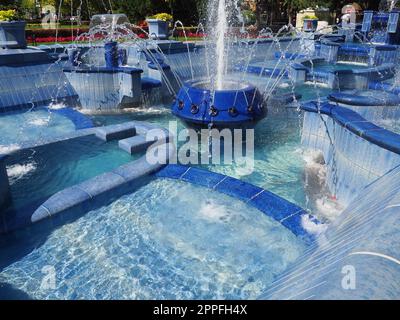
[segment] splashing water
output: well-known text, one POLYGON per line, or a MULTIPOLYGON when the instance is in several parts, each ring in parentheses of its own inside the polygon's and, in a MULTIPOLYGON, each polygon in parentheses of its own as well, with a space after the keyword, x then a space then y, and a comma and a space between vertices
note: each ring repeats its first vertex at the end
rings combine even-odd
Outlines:
POLYGON ((23 164, 17 164, 7 167, 7 173, 9 177, 10 183, 11 185, 15 183, 18 180, 22 178, 29 173, 35 170, 36 170, 37 165, 34 161, 23 164))
POLYGON ((226 5, 225 0, 219 0, 218 9, 218 17, 216 31, 216 37, 217 35, 216 44, 217 71, 216 78, 216 89, 222 89, 223 83, 223 79, 225 68, 225 35, 227 31, 228 23, 227 18, 226 5))

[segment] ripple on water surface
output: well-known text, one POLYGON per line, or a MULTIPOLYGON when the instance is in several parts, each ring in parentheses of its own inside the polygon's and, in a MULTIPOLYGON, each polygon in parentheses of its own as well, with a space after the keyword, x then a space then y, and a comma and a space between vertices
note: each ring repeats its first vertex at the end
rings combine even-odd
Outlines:
POLYGON ((22 258, 4 268, 0 274, 0 282, 6 283, 29 294, 32 298, 79 299, 169 299, 255 298, 280 273, 304 251, 304 244, 276 221, 242 202, 212 191, 183 182, 161 179, 152 182, 132 194, 124 196, 110 205, 88 213, 77 220, 54 231, 44 239, 44 243, 22 258), (56 290, 51 290, 41 287, 43 276, 42 269, 47 266, 54 266, 56 273, 56 290))
POLYGON ((0 148, 14 144, 19 144, 28 141, 40 141, 41 139, 59 136, 63 134, 75 131, 75 126, 72 121, 65 117, 45 109, 36 109, 38 110, 6 114, 0 116, 0 148))

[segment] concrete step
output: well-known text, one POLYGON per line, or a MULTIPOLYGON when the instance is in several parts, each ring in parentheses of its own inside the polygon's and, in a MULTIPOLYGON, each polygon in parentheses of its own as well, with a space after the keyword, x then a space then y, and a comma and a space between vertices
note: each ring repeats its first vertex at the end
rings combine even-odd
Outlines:
POLYGON ((119 148, 131 154, 133 154, 144 150, 157 141, 158 140, 147 141, 145 136, 141 135, 136 135, 136 136, 125 139, 119 141, 119 148))
POLYGON ((103 127, 100 127, 95 130, 95 133, 98 138, 104 141, 108 141, 117 140, 128 138, 136 135, 136 131, 135 124, 131 123, 123 123, 125 124, 120 124, 103 127))

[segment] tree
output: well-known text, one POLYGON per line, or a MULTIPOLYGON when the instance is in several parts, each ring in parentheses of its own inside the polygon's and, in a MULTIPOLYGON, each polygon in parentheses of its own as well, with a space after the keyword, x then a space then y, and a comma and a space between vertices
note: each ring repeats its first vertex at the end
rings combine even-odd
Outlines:
POLYGON ((140 20, 144 20, 149 15, 161 12, 169 12, 169 3, 164 0, 127 0, 123 1, 119 0, 113 0, 112 3, 114 11, 115 12, 125 13, 129 17, 132 22, 136 22, 140 20))
POLYGON ((15 8, 19 6, 20 2, 19 0, 1 0, 0 6, 0 10, 4 9, 15 8))

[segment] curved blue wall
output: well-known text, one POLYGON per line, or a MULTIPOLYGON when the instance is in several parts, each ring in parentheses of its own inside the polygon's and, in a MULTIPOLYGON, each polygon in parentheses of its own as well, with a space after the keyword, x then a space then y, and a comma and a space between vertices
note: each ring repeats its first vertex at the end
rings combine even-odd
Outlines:
MULTIPOLYGON (((179 165, 168 165, 155 174, 156 177, 175 179, 192 183, 223 193, 245 202, 249 205, 254 207, 279 222, 291 231, 297 236, 301 238, 309 244, 315 240, 314 236, 304 229, 302 222, 302 216, 309 215, 305 210, 290 202, 266 190, 237 179, 209 171, 197 168, 179 165)), ((314 223, 319 223, 315 219, 314 223)))

